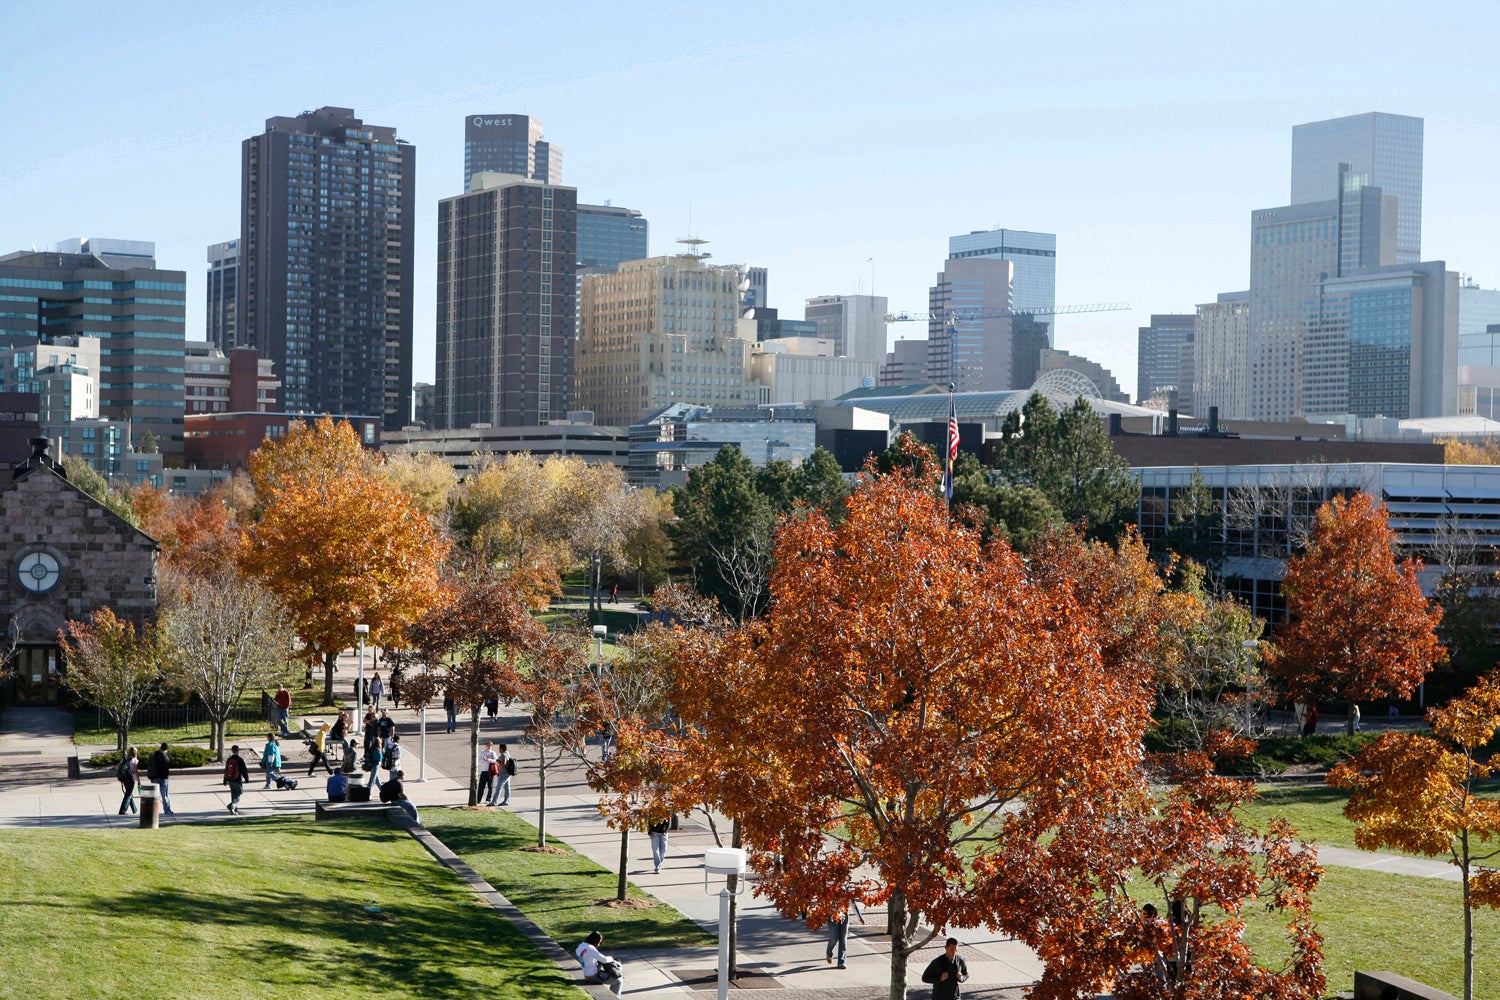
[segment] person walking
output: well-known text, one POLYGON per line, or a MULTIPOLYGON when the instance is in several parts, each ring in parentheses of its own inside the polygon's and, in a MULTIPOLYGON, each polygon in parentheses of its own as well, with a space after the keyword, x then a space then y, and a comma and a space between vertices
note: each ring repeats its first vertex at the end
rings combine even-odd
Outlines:
POLYGON ((1316 734, 1319 721, 1319 715, 1316 704, 1308 706, 1306 715, 1306 719, 1303 732, 1303 737, 1309 737, 1316 734))
POLYGON ((275 733, 270 733, 262 754, 262 764, 265 775, 264 789, 270 789, 274 781, 274 776, 283 766, 279 741, 275 733))
POLYGON ((621 996, 623 987, 623 975, 621 962, 602 952, 603 935, 596 930, 591 932, 575 950, 575 954, 583 969, 585 981, 597 984, 607 984, 613 995, 621 996))
POLYGON ((650 840, 654 870, 654 874, 659 874, 667 853, 668 839, 668 832, 670 828, 670 815, 648 824, 647 830, 650 840))
POLYGON ((371 705, 373 710, 379 711, 382 698, 385 693, 385 686, 378 671, 369 683, 368 692, 371 705))
POLYGON ((388 749, 393 741, 395 733, 395 721, 390 718, 387 711, 383 710, 379 713, 377 728, 379 738, 383 746, 388 749))
POLYGON ((402 767, 403 752, 398 736, 393 735, 386 747, 384 753, 384 767, 393 774, 402 767))
POLYGON ((495 782, 492 786, 490 805, 502 807, 508 805, 511 789, 511 780, 516 772, 516 765, 515 760, 508 752, 507 745, 502 743, 498 748, 498 771, 495 782))
POLYGON ((123 789, 123 795, 118 815, 125 815, 127 808, 134 814, 137 810, 133 794, 139 779, 138 770, 138 749, 130 746, 117 768, 117 777, 123 789))
POLYGON ((829 938, 827 943, 826 960, 828 964, 833 964, 837 952, 837 968, 841 970, 847 968, 846 962, 849 933, 849 914, 851 905, 861 924, 866 923, 857 901, 851 901, 842 912, 831 917, 829 921, 829 938))
POLYGON ((378 775, 385 754, 377 741, 372 741, 367 745, 364 765, 368 778, 369 787, 373 791, 380 788, 382 784, 378 775))
POLYGON ((277 722, 282 736, 290 736, 288 727, 291 696, 284 684, 279 684, 277 692, 274 698, 277 714, 277 722))
POLYGON ((478 754, 477 765, 479 770, 476 800, 477 804, 487 804, 486 799, 492 785, 498 783, 500 771, 498 754, 494 751, 494 741, 487 740, 478 754))
POLYGON ((169 789, 170 767, 170 761, 168 755, 169 744, 165 741, 160 744, 159 749, 153 753, 148 763, 148 777, 157 785, 163 815, 175 815, 170 805, 169 789))
POLYGON ((957 955, 959 941, 955 938, 950 937, 946 940, 944 953, 931 961, 922 974, 922 982, 933 985, 932 1000, 957 1000, 961 995, 961 984, 967 980, 968 972, 965 960, 957 955))
POLYGON ((245 782, 249 777, 246 763, 241 755, 239 745, 232 745, 231 754, 226 761, 222 783, 228 785, 231 793, 227 811, 237 816, 240 812, 239 805, 245 782))
POLYGON ((330 728, 329 724, 325 721, 320 726, 310 746, 312 757, 307 774, 309 778, 315 771, 317 764, 322 763, 328 773, 332 773, 333 769, 327 759, 325 750, 330 728))
POLYGON ((452 690, 448 688, 445 692, 443 700, 443 707, 446 718, 447 732, 451 734, 456 731, 457 721, 457 704, 456 700, 453 696, 452 690))

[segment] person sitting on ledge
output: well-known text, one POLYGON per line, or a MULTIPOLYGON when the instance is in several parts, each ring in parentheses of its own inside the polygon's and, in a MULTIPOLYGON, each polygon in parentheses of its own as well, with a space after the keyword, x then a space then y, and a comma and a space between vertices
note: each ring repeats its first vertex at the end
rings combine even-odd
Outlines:
POLYGON ((327 779, 327 794, 329 802, 343 802, 347 801, 348 782, 346 776, 341 772, 335 772, 327 779))

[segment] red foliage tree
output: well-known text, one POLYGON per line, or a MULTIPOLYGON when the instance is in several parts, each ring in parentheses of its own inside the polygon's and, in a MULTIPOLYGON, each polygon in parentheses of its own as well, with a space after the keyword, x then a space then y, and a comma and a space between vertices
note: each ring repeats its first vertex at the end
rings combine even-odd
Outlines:
POLYGON ((1356 702, 1391 696, 1407 698, 1445 653, 1435 632, 1443 614, 1438 606, 1423 597, 1416 577, 1421 567, 1419 560, 1395 560, 1395 537, 1384 505, 1362 492, 1348 498, 1336 497, 1318 510, 1308 549, 1289 560, 1282 586, 1287 605, 1287 619, 1275 634, 1276 648, 1269 652, 1270 669, 1296 701, 1340 699, 1356 702))

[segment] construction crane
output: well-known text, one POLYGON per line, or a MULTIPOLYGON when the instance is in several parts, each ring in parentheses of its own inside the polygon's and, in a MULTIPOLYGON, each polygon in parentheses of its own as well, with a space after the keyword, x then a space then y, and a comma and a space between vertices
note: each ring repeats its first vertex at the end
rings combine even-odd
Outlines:
POLYGON ((1101 303, 1063 306, 1048 308, 960 308, 937 314, 905 311, 887 314, 884 322, 888 324, 907 322, 929 322, 935 318, 941 318, 948 325, 982 319, 1073 314, 1130 310, 1131 306, 1126 302, 1101 303))

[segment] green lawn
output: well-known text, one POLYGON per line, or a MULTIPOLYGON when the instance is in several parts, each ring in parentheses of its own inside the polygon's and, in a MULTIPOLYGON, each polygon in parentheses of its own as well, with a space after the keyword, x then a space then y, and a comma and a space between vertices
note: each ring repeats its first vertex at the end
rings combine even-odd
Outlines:
MULTIPOLYGON (((599 929, 606 940, 639 948, 713 947, 714 938, 665 903, 650 909, 621 909, 594 905, 594 900, 615 898, 617 874, 570 850, 562 856, 519 850, 536 842, 536 827, 509 813, 427 808, 422 817, 429 829, 562 946, 570 950, 592 930, 599 929)), ((629 894, 636 899, 650 899, 631 885, 629 894)), ((561 842, 548 838, 553 847, 566 847, 561 842)))
MULTIPOLYGON (((1400 876, 1330 866, 1316 895, 1313 916, 1324 938, 1325 967, 1330 995, 1352 990, 1354 971, 1390 971, 1462 997, 1462 913, 1460 887, 1454 882, 1400 876)), ((1500 936, 1500 912, 1482 909, 1474 914, 1476 997, 1496 996, 1483 985, 1500 983, 1500 953, 1492 945, 1500 936)), ((1285 954, 1281 929, 1263 910, 1252 905, 1247 911, 1247 940, 1268 965, 1279 954, 1285 954)))
MULTIPOLYGON (((164 741, 171 743, 207 744, 209 737, 209 725, 206 721, 198 724, 166 727, 143 725, 130 730, 130 743, 142 747, 154 746, 164 741)), ((116 733, 110 718, 92 706, 86 705, 74 711, 74 740, 79 746, 116 745, 116 733)), ((304 690, 299 686, 291 689, 292 701, 290 724, 295 730, 299 718, 306 715, 333 716, 337 711, 321 705, 323 689, 320 680, 313 688, 304 690)), ((269 728, 263 719, 251 722, 230 720, 226 726, 226 735, 231 739, 263 739, 269 728)), ((244 704, 259 707, 260 694, 258 690, 246 694, 244 704)), ((349 703, 335 694, 340 706, 347 707, 349 703)))
POLYGON ((584 995, 514 927, 486 906, 407 835, 381 823, 316 823, 308 816, 169 826, 158 830, 0 830, 0 935, 7 957, 0 965, 0 995, 114 998, 292 997, 463 998, 482 996, 573 998, 584 995), (381 906, 378 916, 367 915, 365 905, 381 906))

